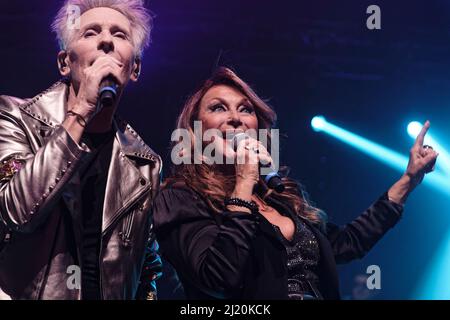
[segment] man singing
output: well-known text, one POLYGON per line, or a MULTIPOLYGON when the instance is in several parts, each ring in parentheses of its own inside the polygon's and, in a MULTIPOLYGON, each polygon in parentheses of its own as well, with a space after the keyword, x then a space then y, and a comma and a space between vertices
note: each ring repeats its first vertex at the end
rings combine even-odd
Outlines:
POLYGON ((151 150, 128 124, 115 116, 124 89, 130 80, 136 82, 139 77, 143 49, 149 44, 151 17, 141 0, 67 0, 55 19, 53 27, 61 46, 57 61, 63 79, 32 99, 22 99, 6 96, 0 98, 0 296, 12 299, 155 299, 155 279, 160 275, 161 265, 153 232, 150 211, 153 197, 158 187, 161 167, 160 157, 151 150), (103 96, 104 89, 110 96, 103 96))

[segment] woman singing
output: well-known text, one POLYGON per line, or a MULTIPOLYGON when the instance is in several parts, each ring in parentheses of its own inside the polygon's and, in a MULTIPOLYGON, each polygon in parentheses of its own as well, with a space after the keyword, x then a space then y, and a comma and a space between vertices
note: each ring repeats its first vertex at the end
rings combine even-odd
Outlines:
POLYGON ((437 154, 431 147, 423 146, 424 137, 429 126, 427 121, 411 150, 409 163, 403 176, 364 212, 352 222, 342 227, 327 222, 325 214, 310 203, 299 183, 285 176, 281 179, 285 189, 281 192, 270 189, 264 179, 260 178, 261 163, 272 164, 272 158, 268 151, 271 142, 269 133, 267 147, 259 140, 247 135, 245 139, 225 139, 228 134, 235 135, 249 130, 270 129, 274 127, 276 114, 245 82, 229 69, 221 67, 187 102, 178 119, 178 129, 185 129, 189 136, 192 148, 178 148, 176 154, 197 159, 195 144, 199 143, 203 147, 213 143, 215 148, 213 153, 204 152, 199 161, 174 165, 172 176, 166 182, 155 200, 154 224, 162 255, 175 267, 183 284, 188 299, 339 299, 338 277, 335 265, 363 257, 388 230, 394 226, 401 217, 404 202, 411 191, 421 182, 425 174, 432 170, 437 154), (203 133, 214 128, 221 135, 199 142, 193 126, 197 120, 203 133), (227 161, 210 161, 221 157, 227 161), (239 158, 246 161, 228 161, 239 158))

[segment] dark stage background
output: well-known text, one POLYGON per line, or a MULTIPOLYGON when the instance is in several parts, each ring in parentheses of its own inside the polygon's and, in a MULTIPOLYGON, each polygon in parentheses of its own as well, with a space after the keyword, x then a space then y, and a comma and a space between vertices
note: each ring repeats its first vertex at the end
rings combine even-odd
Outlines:
MULTIPOLYGON (((302 182, 316 204, 327 212, 333 221, 342 224, 357 216, 400 177, 401 173, 324 134, 314 132, 310 125, 311 118, 318 114, 349 130, 407 155, 412 142, 406 133, 406 126, 411 120, 431 121, 432 129, 445 143, 449 133, 450 103, 450 3, 446 1, 302 1, 256 1, 154 0, 147 3, 155 15, 152 46, 146 51, 141 81, 131 85, 121 104, 120 112, 136 129, 154 150, 164 156, 166 173, 170 165, 169 141, 176 117, 186 98, 211 72, 217 64, 231 66, 264 97, 268 99, 278 114, 280 131, 287 136, 282 142, 281 161, 292 168, 291 175, 302 182), (381 7, 381 30, 367 30, 366 25, 366 7, 375 3, 381 7)), ((448 194, 422 184, 409 198, 403 219, 364 259, 339 267, 342 295, 351 298, 355 275, 366 273, 368 265, 379 265, 382 273, 382 289, 370 294, 371 299, 413 299, 420 281, 425 276, 438 247, 446 240, 450 224, 448 194)), ((56 0, 0 1, 0 94, 31 97, 48 87, 59 78, 56 63, 57 45, 49 26, 61 2, 56 0)), ((181 297, 180 292, 171 293, 174 288, 167 276, 159 282, 160 298, 181 297)))

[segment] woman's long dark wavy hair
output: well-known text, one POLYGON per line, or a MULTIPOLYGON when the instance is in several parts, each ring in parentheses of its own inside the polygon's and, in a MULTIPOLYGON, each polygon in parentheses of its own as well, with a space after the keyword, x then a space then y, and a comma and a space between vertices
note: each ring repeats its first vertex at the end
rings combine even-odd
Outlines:
MULTIPOLYGON (((217 85, 226 85, 236 89, 248 98, 253 105, 260 129, 267 129, 269 133, 268 142, 270 147, 270 129, 275 127, 276 119, 276 114, 273 109, 256 94, 249 85, 228 68, 222 67, 217 69, 211 77, 205 81, 201 87, 187 100, 177 121, 177 128, 188 130, 191 140, 192 160, 195 141, 196 137, 194 133, 194 121, 198 120, 199 109, 201 100, 208 90, 217 85)), ((200 164, 181 164, 172 166, 172 174, 163 185, 163 189, 168 184, 180 183, 187 185, 201 195, 212 210, 218 213, 224 211, 224 199, 231 194, 235 186, 235 175, 224 174, 222 170, 217 170, 217 165, 209 165, 203 162, 200 164)), ((264 201, 270 196, 287 204, 294 209, 297 214, 322 228, 326 225, 327 216, 323 211, 313 206, 308 199, 307 195, 300 183, 286 176, 281 179, 286 187, 284 193, 278 193, 268 188, 261 178, 256 189, 258 196, 264 201)), ((280 171, 288 172, 287 168, 283 167, 280 171)))

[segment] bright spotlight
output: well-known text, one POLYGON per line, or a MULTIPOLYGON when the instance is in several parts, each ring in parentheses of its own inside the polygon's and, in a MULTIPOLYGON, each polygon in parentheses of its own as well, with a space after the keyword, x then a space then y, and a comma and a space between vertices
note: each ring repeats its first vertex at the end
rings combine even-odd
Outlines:
POLYGON ((415 121, 408 123, 407 131, 409 135, 413 138, 416 138, 420 132, 423 126, 420 122, 415 121))
POLYGON ((322 116, 315 116, 311 121, 311 125, 314 130, 316 131, 320 131, 325 127, 326 123, 326 119, 322 116))

